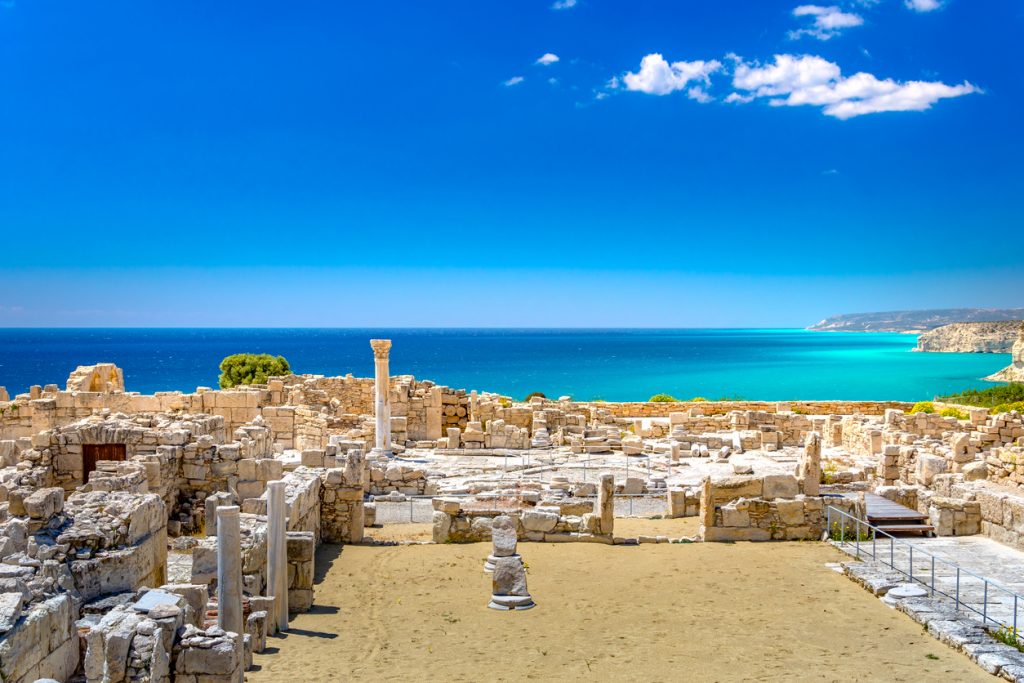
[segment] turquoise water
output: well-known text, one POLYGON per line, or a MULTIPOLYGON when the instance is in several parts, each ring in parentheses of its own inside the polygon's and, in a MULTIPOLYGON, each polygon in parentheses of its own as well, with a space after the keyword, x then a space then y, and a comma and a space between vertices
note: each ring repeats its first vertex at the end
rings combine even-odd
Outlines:
POLYGON ((569 394, 578 399, 643 400, 663 391, 682 399, 702 396, 708 398, 737 397, 766 400, 813 399, 880 399, 921 400, 967 388, 991 386, 979 379, 1009 364, 1010 354, 915 354, 916 336, 895 334, 813 332, 793 329, 585 330, 428 329, 9 329, 0 331, 0 382, 14 394, 33 384, 63 383, 76 365, 113 361, 125 370, 127 390, 148 393, 216 385, 220 359, 234 352, 263 352, 284 355, 297 373, 373 375, 369 338, 392 338, 391 374, 411 374, 452 386, 500 392, 519 398, 538 390, 552 397, 569 394))

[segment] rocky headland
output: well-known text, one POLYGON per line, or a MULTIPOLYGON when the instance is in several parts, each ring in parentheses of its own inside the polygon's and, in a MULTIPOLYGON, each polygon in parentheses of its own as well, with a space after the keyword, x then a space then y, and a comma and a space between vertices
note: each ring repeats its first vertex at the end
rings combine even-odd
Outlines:
POLYGON ((910 333, 917 334, 953 323, 1024 320, 1024 308, 1008 309, 982 308, 960 308, 958 309, 934 309, 844 314, 828 317, 806 329, 817 331, 853 331, 910 333))
POLYGON ((1007 321, 955 323, 939 327, 923 333, 919 336, 916 351, 925 352, 958 353, 1010 353, 1024 321, 1007 321))
POLYGON ((1020 325, 1018 335, 1011 349, 1012 357, 1011 365, 985 379, 989 381, 1002 382, 1024 382, 1024 325, 1020 325))

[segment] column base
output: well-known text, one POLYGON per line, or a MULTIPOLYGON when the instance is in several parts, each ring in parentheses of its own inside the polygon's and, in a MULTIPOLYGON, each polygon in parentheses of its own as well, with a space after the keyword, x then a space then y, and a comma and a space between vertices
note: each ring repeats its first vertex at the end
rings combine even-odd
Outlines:
MULTIPOLYGON (((484 568, 485 573, 493 573, 496 565, 496 561, 500 558, 494 555, 490 553, 485 561, 484 568)), ((512 557, 517 558, 521 560, 521 556, 517 553, 508 557, 512 557)))
POLYGON ((520 611, 530 609, 536 606, 531 596, 492 595, 491 601, 488 605, 489 608, 502 611, 520 611))
POLYGON ((381 456, 389 458, 393 458, 395 453, 390 449, 382 449, 374 448, 370 450, 370 455, 377 456, 381 456))

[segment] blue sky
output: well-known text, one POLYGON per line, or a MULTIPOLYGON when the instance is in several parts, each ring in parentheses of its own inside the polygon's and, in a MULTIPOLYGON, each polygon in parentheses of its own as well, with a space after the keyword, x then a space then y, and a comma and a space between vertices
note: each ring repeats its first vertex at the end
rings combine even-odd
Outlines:
POLYGON ((1024 305, 1023 81, 1017 52, 1024 36, 1024 8, 1013 0, 865 0, 833 3, 552 0, 348 3, 7 0, 0 2, 0 326, 180 325, 327 326, 803 326, 833 313, 927 307, 1024 305))

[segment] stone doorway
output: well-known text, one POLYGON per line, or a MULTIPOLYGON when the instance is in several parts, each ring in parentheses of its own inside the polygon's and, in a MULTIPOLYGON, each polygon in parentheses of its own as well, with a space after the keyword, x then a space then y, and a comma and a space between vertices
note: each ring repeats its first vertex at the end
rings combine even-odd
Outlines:
POLYGON ((83 447, 83 481, 88 482, 90 473, 96 469, 98 461, 126 461, 126 444, 85 444, 83 447))

